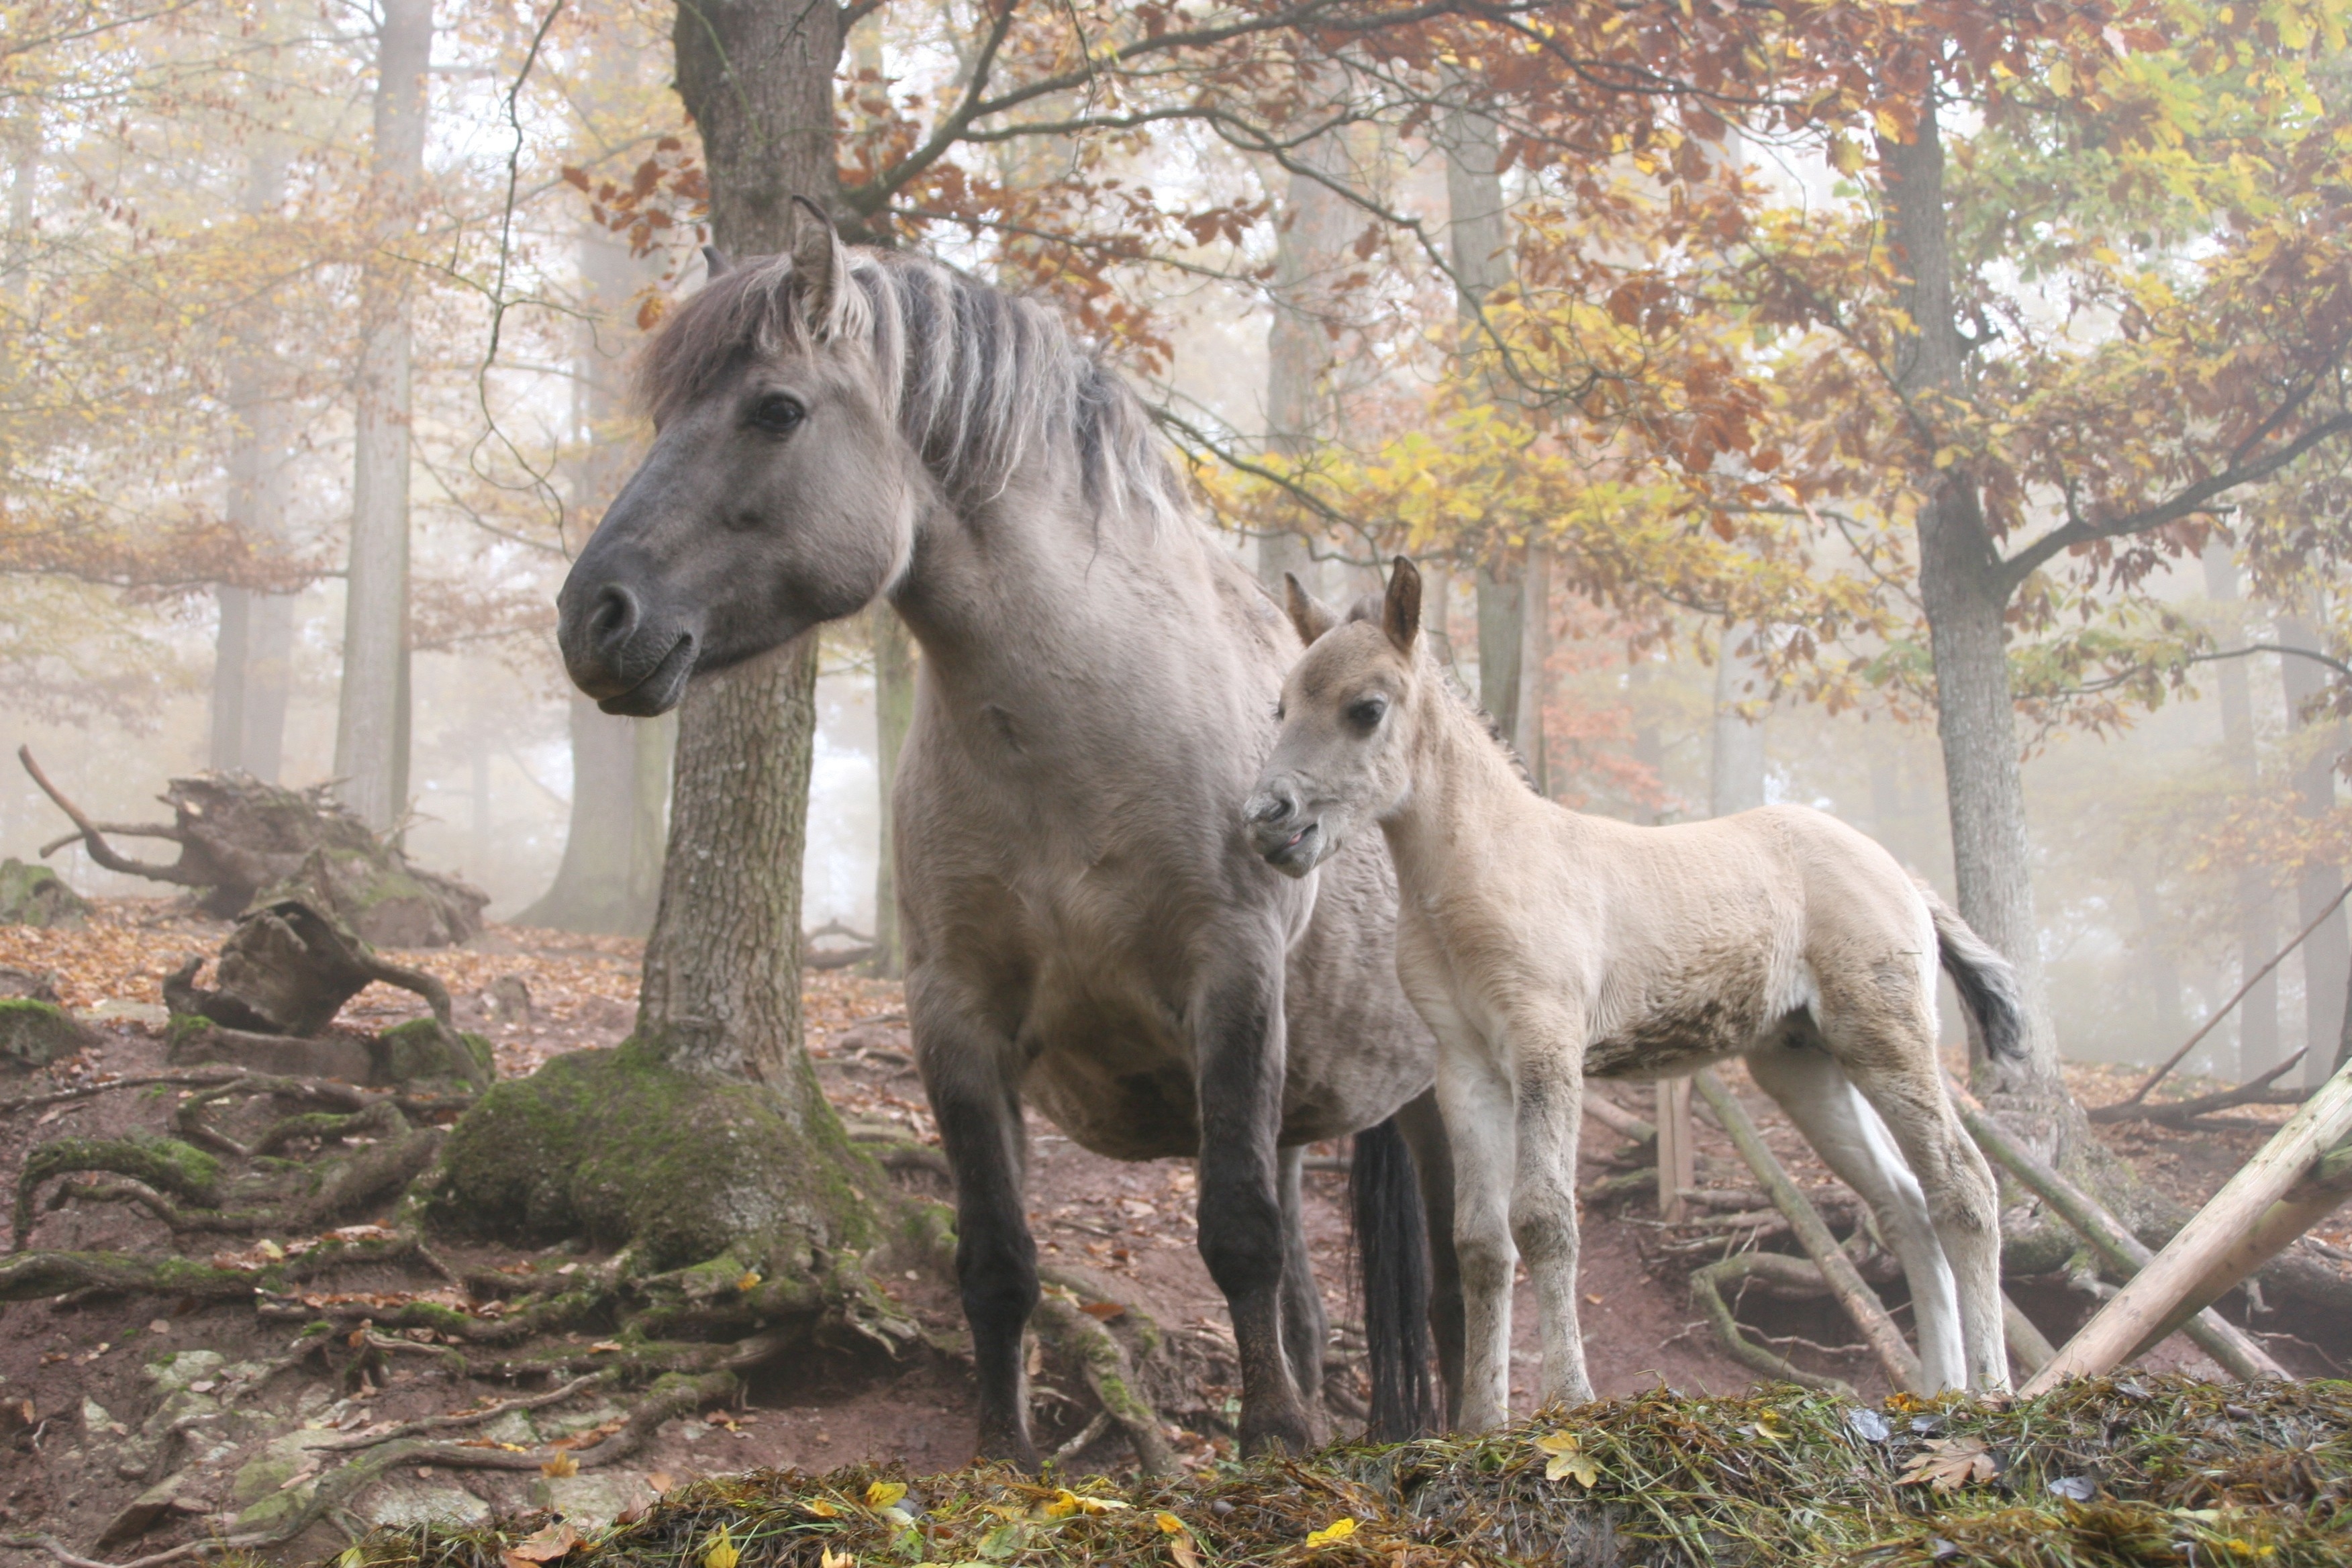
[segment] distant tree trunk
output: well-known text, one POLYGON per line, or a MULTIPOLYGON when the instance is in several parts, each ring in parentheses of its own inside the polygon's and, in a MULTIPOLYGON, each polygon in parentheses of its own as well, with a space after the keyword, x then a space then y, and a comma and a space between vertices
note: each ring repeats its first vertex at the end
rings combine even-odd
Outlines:
MULTIPOLYGON (((290 669, 291 598, 225 584, 216 589, 219 616, 212 690, 208 767, 219 772, 246 771, 269 783, 278 781, 290 669)), ((227 466, 226 520, 240 534, 267 545, 281 541, 285 531, 285 417, 268 378, 273 345, 262 341, 243 345, 231 367, 228 400, 238 427, 227 466)), ((283 197, 285 161, 282 151, 267 145, 250 154, 243 207, 247 216, 270 211, 283 197)))
POLYGON ((905 973, 905 948, 895 889, 894 788, 899 756, 911 724, 915 693, 916 644, 887 602, 877 602, 869 612, 876 675, 877 759, 881 804, 879 851, 877 879, 873 973, 886 978, 898 978, 905 973))
MULTIPOLYGON (((2347 978, 2352 978, 2352 940, 2347 939, 2347 916, 2339 904, 2304 942, 2299 953, 2305 975, 2306 1056, 2301 1070, 2305 1084, 2318 1085, 2333 1074, 2345 1025, 2347 978)), ((2294 776, 2297 815, 2308 820, 2326 816, 2335 808, 2336 765, 2345 745, 2342 726, 2324 717, 2314 722, 2304 718, 2304 705, 2326 687, 2324 668, 2309 660, 2290 657, 2280 660, 2286 706, 2300 745, 2294 776)), ((2318 918, 2343 886, 2343 871, 2338 866, 2322 863, 2304 866, 2296 884, 2299 927, 2318 918)), ((2300 614, 2281 617, 2280 638, 2284 646, 2322 650, 2326 642, 2309 618, 2300 614)))
MULTIPOLYGON (((2014 964, 2026 991, 2028 1019, 2021 1062, 1990 1059, 1972 1037, 1972 1077, 2037 1150, 2053 1154, 2087 1137, 2086 1125, 2062 1081, 2054 1036, 2044 1006, 2021 761, 2005 644, 2004 616, 2008 596, 1974 485, 1963 463, 1918 474, 1921 595, 1929 626, 1960 915, 2014 964)), ((1896 348, 1896 384, 1906 396, 1958 395, 1964 389, 1964 343, 1955 315, 1941 141, 1932 86, 1924 100, 1914 141, 1879 142, 1893 238, 1906 282, 1913 334, 1896 348)))
POLYGON ((1756 633, 1753 626, 1731 623, 1719 634, 1714 692, 1710 778, 1710 815, 1721 817, 1765 804, 1766 754, 1765 701, 1759 690, 1757 662, 1739 649, 1756 633))
MULTIPOLYGON (((815 727, 816 637, 814 632, 774 652, 692 683, 679 710, 669 841, 657 913, 646 954, 636 1045, 690 1072, 751 1079, 775 1087, 799 1122, 822 1101, 802 1046, 800 931, 808 787, 815 727)), ((787 7, 756 0, 682 0, 674 31, 677 89, 702 136, 711 193, 710 221, 716 243, 738 257, 773 254, 789 247, 794 194, 830 210, 835 197, 834 72, 842 46, 840 12, 829 3, 787 7)))
MULTIPOLYGON (((2249 797, 2260 784, 2260 763, 2252 717, 2249 673, 2243 659, 2228 659, 2217 664, 2224 762, 2249 797)), ((2276 892, 2266 867, 2249 863, 2237 873, 2237 943, 2240 976, 2252 973, 2269 960, 2277 947, 2276 892)), ((2237 1076, 2242 1080, 2256 1077, 2279 1060, 2279 992, 2274 972, 2256 984, 2239 1005, 2235 1017, 2238 1043, 2237 1076)), ((2239 573, 2229 545, 2217 538, 2208 543, 2202 558, 2209 597, 2218 603, 2235 603, 2240 599, 2239 573)), ((2233 627, 2229 641, 2243 643, 2242 630, 2233 627)))
MULTIPOLYGON (((1266 442, 1270 451, 1282 458, 1301 459, 1332 436, 1327 381, 1332 363, 1332 340, 1326 327, 1335 305, 1329 288, 1330 274, 1347 261, 1347 247, 1355 227, 1350 205, 1314 173, 1293 171, 1289 175, 1277 219, 1271 313, 1267 333, 1266 442)), ((1279 595, 1285 572, 1296 572, 1309 587, 1316 587, 1306 538, 1288 533, 1261 537, 1257 542, 1259 578, 1279 595)), ((1344 179, 1348 170, 1345 143, 1338 135, 1325 134, 1297 149, 1296 161, 1329 180, 1344 179)))
POLYGON ((1550 563, 1549 553, 1541 544, 1530 544, 1522 581, 1522 642, 1519 658, 1519 689, 1516 703, 1514 742, 1526 763, 1537 792, 1549 796, 1548 753, 1543 711, 1549 688, 1550 563))
MULTIPOLYGON (((1445 158, 1450 264, 1454 274, 1462 351, 1466 357, 1481 353, 1486 331, 1482 319, 1483 303, 1510 280, 1511 267, 1498 122, 1474 104, 1467 82, 1457 79, 1438 123, 1437 140, 1445 158)), ((1517 739, 1527 597, 1517 571, 1491 551, 1476 570, 1475 584, 1480 701, 1506 735, 1517 739)), ((1502 378, 1489 374, 1487 395, 1499 403, 1509 401, 1502 378)))
POLYGON ((431 0, 383 0, 378 36, 372 171, 379 242, 362 280, 363 336, 354 389, 354 462, 342 669, 334 763, 344 804, 375 830, 388 830, 406 809, 409 731, 409 498, 411 384, 411 322, 405 267, 390 253, 421 181, 426 122, 426 82, 432 42, 431 0))

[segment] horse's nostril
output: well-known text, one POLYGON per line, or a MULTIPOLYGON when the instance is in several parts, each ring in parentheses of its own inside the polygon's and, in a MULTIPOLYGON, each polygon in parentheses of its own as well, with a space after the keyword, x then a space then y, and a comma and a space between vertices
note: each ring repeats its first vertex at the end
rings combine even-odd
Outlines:
POLYGON ((1286 795, 1271 793, 1262 798, 1254 815, 1254 821, 1262 824, 1270 825, 1283 821, 1295 810, 1294 802, 1286 795))
POLYGON ((589 617, 589 627, 595 643, 601 647, 625 641, 635 629, 639 616, 639 607, 634 595, 625 587, 616 584, 606 585, 599 592, 589 617))

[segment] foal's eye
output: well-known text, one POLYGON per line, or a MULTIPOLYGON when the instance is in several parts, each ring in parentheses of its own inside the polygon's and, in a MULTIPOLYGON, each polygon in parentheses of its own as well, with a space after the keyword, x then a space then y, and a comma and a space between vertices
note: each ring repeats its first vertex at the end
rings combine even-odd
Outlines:
POLYGON ((789 433, 805 419, 805 407, 794 397, 782 394, 772 394, 761 397, 754 405, 751 415, 751 422, 761 429, 777 434, 789 433))
POLYGON ((1385 699, 1376 696, 1362 699, 1350 705, 1346 711, 1346 718, 1355 727, 1367 732, 1377 727, 1384 714, 1388 705, 1385 699))

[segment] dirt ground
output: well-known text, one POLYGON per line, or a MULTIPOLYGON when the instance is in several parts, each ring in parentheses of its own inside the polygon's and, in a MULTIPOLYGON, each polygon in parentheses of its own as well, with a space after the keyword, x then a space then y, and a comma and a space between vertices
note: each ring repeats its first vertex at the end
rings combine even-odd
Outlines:
MULTIPOLYGON (((12 1528, 37 1527, 100 1557, 127 1558, 251 1521, 275 1499, 297 1497, 335 1457, 312 1451, 398 1422, 515 1398, 514 1385, 468 1377, 426 1333, 376 1382, 341 1386, 292 1352, 297 1323, 260 1321, 252 1307, 114 1296, 15 1304, 0 1319, 0 1502, 12 1528)), ((395 1472, 360 1498, 341 1528, 553 1507, 584 1526, 699 1475, 764 1466, 817 1470, 871 1458, 922 1473, 961 1465, 972 1451, 969 1366, 953 1352, 961 1319, 948 1285, 914 1269, 888 1286, 932 1339, 898 1357, 798 1360, 755 1374, 740 1406, 666 1424, 646 1447, 613 1468, 564 1475, 430 1468, 395 1472)), ((1152 1316, 1171 1340, 1157 1397, 1188 1465, 1227 1456, 1235 1378, 1223 1304, 1194 1249, 1192 1169, 1183 1161, 1131 1165, 1097 1158, 1034 1120, 1031 1216, 1045 1262, 1152 1316)), ((1660 1226, 1647 1195, 1589 1210, 1582 1275, 1588 1356, 1600 1392, 1737 1393, 1757 1380, 1717 1346, 1684 1285, 1690 1269, 1755 1237, 1660 1226)), ((491 1037, 501 1076, 525 1075, 555 1053, 618 1043, 632 1023, 638 950, 635 942, 496 927, 476 949, 398 955, 442 977, 458 999, 458 1023, 491 1037), (513 978, 529 990, 527 1012, 494 1008, 488 994, 513 978)), ((159 981, 184 955, 215 951, 227 928, 162 901, 117 900, 81 932, 0 928, 0 964, 55 973, 64 1003, 98 1023, 101 1043, 74 1060, 0 1086, 0 1096, 161 1068, 164 1047, 159 981)), ((808 1047, 844 1120, 935 1144, 894 985, 833 971, 810 977, 808 1047)), ((1311 1246, 1334 1325, 1339 1405, 1361 1392, 1343 1214, 1342 1148, 1320 1148, 1308 1184, 1311 1246)), ((2222 1133, 2123 1132, 2113 1141, 2154 1180, 2191 1203, 2215 1188, 2284 1113, 2238 1112, 2248 1127, 2222 1133)), ((0 1119, 0 1167, 12 1185, 27 1150, 59 1137, 164 1130, 173 1091, 133 1089, 0 1119)), ((1798 1364, 1845 1377, 1866 1394, 1886 1391, 1832 1307, 1748 1302, 1740 1317, 1798 1364)), ((79 1204, 43 1214, 13 1247, 124 1249, 160 1246, 168 1233, 124 1206, 79 1204)), ((530 1449, 574 1433, 593 1442, 620 1414, 607 1403, 510 1415, 475 1430, 475 1440, 530 1449)), ((2341 1373, 2352 1331, 2257 1320, 2252 1326, 2298 1373, 2341 1373)), ((1834 1184, 1737 1072, 1727 1073, 1798 1179, 1834 1204, 1834 1184)), ((449 1268, 565 1269, 595 1261, 585 1255, 446 1245, 438 1252, 449 1268)), ((332 1290, 396 1301, 454 1289, 418 1268, 335 1275, 332 1290)), ((1048 1444, 1078 1431, 1092 1412, 1080 1388, 1038 1378, 1039 1423, 1048 1444)), ((1538 1369, 1533 1295, 1522 1283, 1517 1312, 1514 1405, 1531 1405, 1538 1369)), ((2054 1342, 2072 1331, 2094 1304, 2057 1288, 2018 1293, 2054 1342)), ((378 1029, 418 1013, 415 997, 377 986, 354 1000, 343 1021, 378 1029)), ((1753 1185, 1720 1131, 1700 1121, 1701 1185, 1753 1185)), ((1622 1173, 1620 1139, 1589 1122, 1585 1180, 1622 1173)), ((2121 1097, 2122 1077, 2087 1069, 2076 1088, 2089 1103, 2121 1097)), ((2211 1375, 2216 1370, 2177 1339, 2149 1363, 2211 1375)), ((341 1542, 321 1525, 278 1555, 313 1558, 341 1542)), ((1071 1458, 1080 1466, 1124 1463, 1122 1445, 1110 1437, 1071 1458)), ((1626 1110, 1651 1115, 1650 1089, 1612 1089, 1626 1110)), ((918 1172, 907 1180, 943 1197, 944 1183, 918 1172)), ((1882 1287, 1900 1313, 1902 1289, 1882 1287)))

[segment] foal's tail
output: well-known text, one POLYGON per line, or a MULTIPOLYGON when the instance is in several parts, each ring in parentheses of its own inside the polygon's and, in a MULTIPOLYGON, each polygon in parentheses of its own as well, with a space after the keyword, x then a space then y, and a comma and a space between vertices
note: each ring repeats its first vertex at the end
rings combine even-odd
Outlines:
POLYGON ((1400 1441, 1433 1431, 1437 1426, 1430 1369, 1433 1344, 1430 1325, 1431 1272, 1423 1199, 1411 1152, 1393 1117, 1354 1134, 1350 1169, 1351 1226, 1361 1275, 1361 1292, 1371 1389, 1368 1436, 1376 1441, 1400 1441))
POLYGON ((2024 1001, 2015 973, 2009 962, 1974 931, 1924 881, 1918 886, 1931 914, 1941 962, 1979 1031, 1989 1056, 2023 1059, 2024 1001))

